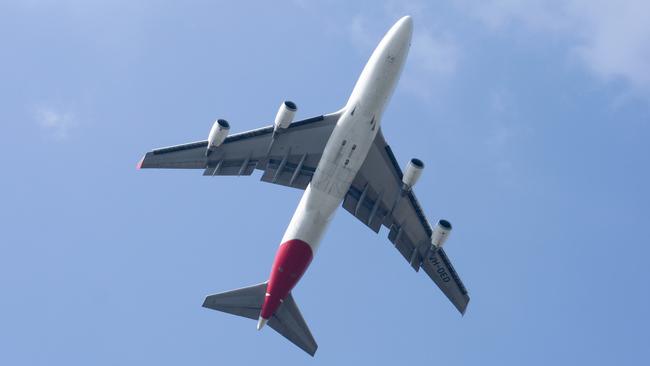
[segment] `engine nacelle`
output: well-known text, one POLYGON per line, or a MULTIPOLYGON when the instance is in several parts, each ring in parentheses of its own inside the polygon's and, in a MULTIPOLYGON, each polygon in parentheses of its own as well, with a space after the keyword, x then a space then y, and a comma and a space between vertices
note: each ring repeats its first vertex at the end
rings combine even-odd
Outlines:
POLYGON ((292 122, 294 117, 297 110, 296 104, 290 101, 284 101, 281 105, 277 113, 275 120, 275 130, 282 129, 286 129, 292 122))
POLYGON ((424 164, 420 159, 412 158, 408 164, 402 180, 404 190, 408 191, 416 184, 418 180, 421 175, 424 168, 424 164))
POLYGON ((443 219, 439 221, 434 229, 431 237, 432 249, 436 250, 442 247, 447 239, 452 229, 452 227, 449 221, 443 219))
POLYGON ((227 136, 230 128, 229 124, 226 120, 222 119, 218 119, 213 125, 211 129, 209 135, 208 140, 207 155, 210 151, 219 146, 223 143, 227 136))

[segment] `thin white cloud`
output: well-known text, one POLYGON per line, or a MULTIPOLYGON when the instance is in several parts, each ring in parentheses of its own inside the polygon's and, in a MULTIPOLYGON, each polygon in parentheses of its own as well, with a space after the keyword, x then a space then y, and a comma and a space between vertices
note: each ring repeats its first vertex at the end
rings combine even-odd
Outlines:
POLYGON ((348 33, 351 43, 360 48, 365 50, 370 48, 374 42, 379 42, 375 40, 367 26, 367 21, 365 17, 361 15, 358 15, 353 18, 349 24, 348 29, 348 33))
POLYGON ((391 17, 397 19, 405 15, 409 15, 415 18, 420 18, 424 16, 431 3, 430 1, 416 0, 389 0, 384 3, 384 11, 386 15, 391 17))
POLYGON ((461 2, 469 14, 481 20, 485 25, 494 30, 502 29, 510 25, 517 23, 522 23, 533 29, 540 30, 559 30, 566 27, 565 21, 565 17, 557 17, 557 13, 561 11, 565 6, 567 2, 563 2, 543 0, 529 0, 525 1, 517 0, 485 0, 480 2, 466 1, 461 2))
POLYGON ((489 108, 489 112, 486 119, 492 124, 491 132, 492 133, 486 136, 486 145, 497 150, 502 150, 511 141, 514 136, 514 129, 506 123, 506 118, 510 116, 513 113, 510 101, 511 97, 504 89, 496 89, 491 91, 488 98, 489 108))
POLYGON ((553 33, 561 36, 569 42, 571 56, 575 56, 595 76, 606 81, 623 81, 635 90, 646 94, 650 94, 650 22, 647 17, 650 12, 650 2, 643 0, 621 0, 617 1, 595 0, 576 0, 554 1, 530 0, 525 1, 509 0, 487 0, 479 3, 473 2, 464 2, 464 8, 494 31, 522 25, 532 31, 538 32, 553 33))
POLYGON ((589 4, 583 0, 574 0, 573 14, 582 14, 585 30, 582 36, 585 40, 584 44, 577 46, 576 51, 582 58, 593 72, 606 80, 622 78, 635 86, 650 92, 650 2, 629 0, 612 2, 597 1, 589 4))
POLYGON ((409 59, 413 66, 415 72, 427 79, 454 76, 460 59, 460 46, 448 32, 433 30, 430 25, 423 24, 427 18, 427 12, 432 4, 428 1, 416 0, 388 0, 384 5, 385 12, 388 17, 396 19, 408 14, 414 17, 415 27, 409 59))
POLYGON ((500 184, 516 189, 521 181, 520 171, 517 165, 516 150, 518 143, 524 136, 532 133, 530 126, 520 123, 517 95, 504 88, 496 87, 490 91, 487 97, 487 107, 481 123, 485 129, 483 136, 484 155, 492 165, 495 176, 500 184))
POLYGON ((38 107, 35 112, 35 118, 37 123, 45 134, 49 137, 58 140, 63 140, 68 138, 71 130, 78 125, 77 121, 72 113, 68 112, 59 111, 49 107, 38 107))
MULTIPOLYGON (((459 61, 460 48, 449 34, 441 32, 435 32, 423 26, 418 26, 415 18, 416 23, 407 67, 401 83, 406 90, 425 100, 429 99, 433 93, 432 85, 438 85, 437 81, 454 75, 459 61)), ((350 42, 356 46, 365 53, 371 51, 376 45, 387 29, 379 29, 376 21, 371 23, 365 15, 357 15, 350 21, 347 29, 350 42), (368 27, 374 25, 373 30, 368 27)), ((394 5, 386 8, 386 19, 395 20, 404 15, 414 13, 403 10, 398 10, 394 5)), ((411 7, 416 8, 419 2, 412 2, 411 7)))
POLYGON ((436 35, 432 32, 425 30, 415 32, 412 43, 411 56, 416 67, 427 74, 434 76, 452 76, 456 71, 459 59, 459 48, 456 42, 453 41, 449 35, 442 34, 436 35))
POLYGON ((461 49, 458 43, 448 34, 439 32, 437 33, 421 27, 414 32, 409 58, 401 83, 405 90, 411 93, 425 102, 431 101, 432 97, 438 92, 443 84, 455 75, 460 61, 461 49))

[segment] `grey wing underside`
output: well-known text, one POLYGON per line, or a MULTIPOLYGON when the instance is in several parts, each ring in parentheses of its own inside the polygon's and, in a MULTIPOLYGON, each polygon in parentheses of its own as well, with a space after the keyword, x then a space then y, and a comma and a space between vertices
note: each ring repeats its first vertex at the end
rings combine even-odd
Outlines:
POLYGON ((264 171, 261 180, 267 182, 301 189, 305 189, 311 180, 326 144, 340 115, 335 113, 294 122, 285 130, 279 133, 274 133, 273 125, 229 136, 222 144, 206 156, 207 140, 157 149, 147 153, 139 165, 140 168, 203 169, 203 174, 209 176, 226 176, 251 175, 255 169, 264 171))
POLYGON ((461 313, 465 312, 469 299, 467 291, 443 249, 431 250, 431 239, 432 230, 412 190, 406 193, 402 189, 402 172, 390 147, 386 142, 380 129, 365 161, 344 199, 343 207, 376 233, 382 225, 389 229, 388 238, 416 272, 422 268, 461 313))

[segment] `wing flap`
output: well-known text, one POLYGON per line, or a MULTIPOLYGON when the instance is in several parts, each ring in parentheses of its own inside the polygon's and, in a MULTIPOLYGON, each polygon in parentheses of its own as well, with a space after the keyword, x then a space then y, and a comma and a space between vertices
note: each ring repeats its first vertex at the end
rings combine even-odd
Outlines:
POLYGON ((238 176, 242 175, 247 176, 253 173, 259 161, 247 159, 228 160, 224 159, 208 163, 203 173, 204 176, 238 176))
POLYGON ((387 209, 383 201, 383 194, 376 192, 369 183, 362 186, 353 184, 350 188, 344 199, 343 204, 344 208, 372 230, 378 234, 384 218, 387 213, 387 209))
POLYGON ((262 181, 301 189, 305 189, 311 180, 315 171, 315 167, 320 159, 320 156, 316 157, 306 154, 301 155, 286 155, 282 159, 271 158, 266 165, 264 173, 261 178, 262 181))

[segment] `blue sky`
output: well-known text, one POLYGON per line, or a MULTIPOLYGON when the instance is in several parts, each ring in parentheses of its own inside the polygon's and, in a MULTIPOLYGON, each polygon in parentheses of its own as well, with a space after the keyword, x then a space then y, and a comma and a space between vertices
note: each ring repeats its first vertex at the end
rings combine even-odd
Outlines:
POLYGON ((0 145, 3 170, 0 192, 0 364, 13 365, 249 364, 272 361, 290 364, 409 363, 528 365, 562 364, 644 364, 650 356, 649 244, 650 128, 650 8, 645 1, 519 1, 447 2, 413 1, 167 2, 90 1, 7 1, 0 4, 0 145), (387 241, 385 229, 377 236, 342 210, 338 213, 316 257, 294 295, 320 346, 314 360, 272 331, 255 332, 255 322, 200 308, 205 295, 265 281, 282 235, 302 192, 258 182, 258 178, 205 178, 197 171, 135 171, 135 163, 151 148, 204 139, 216 117, 229 119, 234 133, 270 124, 281 101, 296 101, 301 118, 331 112, 343 105, 372 49, 392 23, 405 13, 414 16, 415 31, 411 53, 401 81, 382 120, 384 133, 401 163, 418 156, 428 164, 416 191, 429 219, 448 218, 455 228, 446 248, 473 299, 462 318, 423 273, 414 273, 387 241))

